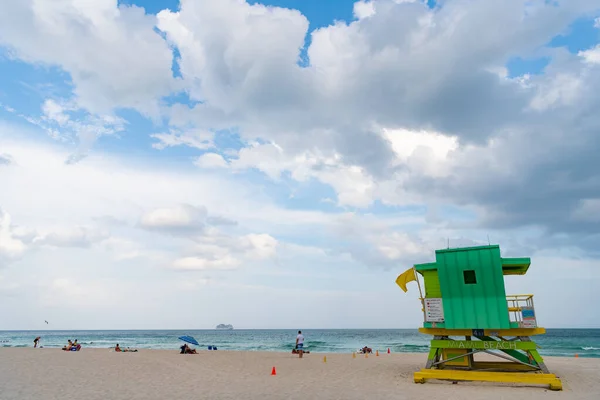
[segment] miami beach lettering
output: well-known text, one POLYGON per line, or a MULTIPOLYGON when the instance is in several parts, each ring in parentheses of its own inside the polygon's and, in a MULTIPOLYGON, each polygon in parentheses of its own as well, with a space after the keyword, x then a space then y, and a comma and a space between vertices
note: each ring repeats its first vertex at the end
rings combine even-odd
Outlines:
POLYGON ((517 343, 513 341, 448 341, 449 347, 447 348, 475 349, 497 349, 502 350, 517 349, 517 343))

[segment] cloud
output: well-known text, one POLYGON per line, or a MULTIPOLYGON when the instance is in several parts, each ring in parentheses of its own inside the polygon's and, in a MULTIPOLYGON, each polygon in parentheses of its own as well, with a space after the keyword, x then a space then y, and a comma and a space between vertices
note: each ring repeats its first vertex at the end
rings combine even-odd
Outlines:
POLYGON ((392 180, 378 180, 362 168, 355 165, 349 166, 342 163, 342 156, 338 153, 327 155, 317 151, 307 151, 303 153, 288 153, 276 143, 255 143, 242 149, 227 162, 219 155, 214 153, 206 153, 197 160, 196 165, 204 167, 211 164, 210 160, 214 159, 214 167, 228 168, 236 172, 252 169, 259 170, 274 181, 278 182, 287 174, 296 181, 305 182, 315 179, 332 187, 337 194, 337 205, 365 208, 372 204, 377 200, 396 205, 407 204, 421 200, 418 196, 412 195, 401 190, 400 185, 409 173, 441 178, 450 175, 450 157, 458 148, 458 139, 434 132, 416 132, 405 130, 394 130, 382 129, 380 135, 390 144, 394 154, 392 165, 399 167, 392 180))
POLYGON ((59 67, 69 74, 74 86, 74 92, 78 106, 94 113, 107 114, 117 107, 134 108, 147 115, 158 115, 158 97, 169 94, 176 86, 171 70, 173 55, 171 50, 158 33, 154 31, 155 16, 146 15, 143 8, 124 5, 118 6, 115 0, 103 0, 87 3, 76 1, 65 1, 53 2, 51 6, 37 1, 25 0, 5 2, 0 20, 0 44, 8 48, 12 57, 32 63, 38 63, 59 67))
POLYGON ((209 259, 197 257, 187 257, 178 259, 173 262, 173 268, 179 270, 209 270, 213 269, 224 270, 234 269, 239 266, 240 260, 237 259, 230 256, 226 256, 218 259, 209 259))
MULTIPOLYGON (((41 306, 45 309, 57 307, 65 307, 75 311, 81 308, 96 308, 119 307, 121 300, 121 294, 119 289, 119 285, 114 282, 107 282, 103 280, 98 280, 91 282, 76 278, 70 277, 58 277, 48 282, 40 283, 39 286, 41 306)), ((59 319, 64 319, 64 317, 58 317, 51 322, 56 326, 59 319)))
POLYGON ((171 208, 159 208, 148 212, 141 217, 140 226, 145 229, 163 230, 167 231, 188 232, 202 231, 205 227, 207 216, 207 211, 205 207, 197 207, 185 204, 171 208))
MULTIPOLYGON (((141 81, 163 82, 166 92, 174 92, 166 66, 172 59, 168 45, 176 47, 181 56, 176 61, 181 73, 181 86, 197 104, 191 108, 181 104, 164 108, 171 118, 172 131, 156 134, 154 147, 189 146, 205 150, 213 146, 209 132, 238 126, 243 139, 261 138, 260 143, 241 150, 236 160, 213 152, 200 156, 194 163, 206 169, 229 167, 236 171, 254 167, 275 178, 291 170, 293 178, 302 182, 315 179, 335 188, 340 206, 368 207, 378 200, 389 205, 407 204, 437 198, 465 204, 488 204, 477 192, 484 183, 470 181, 462 171, 461 158, 466 154, 495 152, 499 143, 507 154, 538 140, 548 141, 540 132, 567 130, 589 110, 594 109, 598 72, 590 65, 595 49, 582 50, 580 58, 567 55, 559 49, 545 50, 553 60, 539 77, 511 79, 497 73, 511 58, 530 55, 567 27, 578 16, 597 11, 597 6, 581 0, 557 5, 514 1, 509 7, 499 0, 475 6, 458 1, 431 10, 420 2, 376 1, 355 3, 356 10, 378 10, 367 17, 348 23, 339 22, 310 32, 309 65, 301 67, 298 62, 309 22, 298 11, 229 0, 220 2, 182 0, 179 11, 162 11, 155 18, 134 7, 115 7, 115 3, 103 2, 85 11, 76 7, 64 13, 44 8, 32 10, 26 1, 19 9, 28 22, 45 15, 51 18, 102 21, 117 28, 114 35, 140 30, 122 45, 136 45, 135 60, 126 59, 133 71, 151 48, 157 48, 156 69, 144 67, 144 73, 127 83, 128 96, 142 96, 156 104, 160 90, 149 96, 141 81), (429 145, 415 150, 409 159, 398 152, 411 140, 405 135, 395 142, 386 132, 402 132, 421 137, 436 135, 441 143, 446 137, 454 146, 443 160, 428 151, 429 145), (441 179, 452 180, 458 196, 440 194, 441 179), (471 37, 481 20, 489 20, 475 43, 471 37), (154 24, 166 34, 166 41, 151 31, 154 24)), ((38 53, 37 43, 12 35, 15 25, 4 28, 4 41, 15 51, 13 55, 28 60, 25 50, 38 53)), ((470 165, 498 182, 514 165, 505 158, 493 164, 470 165)), ((54 102, 45 105, 57 124, 65 118, 54 102)), ((541 171, 555 158, 536 159, 541 171)), ((88 40, 92 30, 104 27, 84 28, 81 40, 88 40)), ((130 106, 142 111, 149 105, 132 102, 130 106)), ((88 152, 74 154, 68 161, 76 162, 88 152)), ((586 132, 593 132, 594 118, 590 116, 586 132)), ((489 204, 488 215, 497 211, 497 204, 489 204)), ((581 140, 592 140, 592 136, 584 132, 581 140)), ((97 74, 108 80, 104 69, 97 74)), ((113 101, 114 107, 123 106, 123 102, 113 101)), ((92 43, 102 48, 104 40, 92 43)), ((76 70, 65 69, 77 78, 76 70)))
POLYGON ((131 240, 125 238, 113 237, 109 237, 101 242, 101 245, 107 249, 105 250, 112 252, 114 255, 115 260, 119 261, 135 259, 149 254, 149 250, 143 251, 139 244, 131 240))
POLYGON ((221 155, 214 153, 205 153, 197 158, 194 164, 202 168, 224 168, 228 166, 227 162, 221 155))
POLYGON ((375 13, 375 9, 373 1, 367 1, 361 0, 354 3, 353 8, 353 13, 356 19, 361 19, 366 18, 371 16, 375 13))
POLYGON ((64 113, 64 107, 60 105, 52 99, 47 99, 44 103, 42 107, 43 113, 47 119, 54 121, 59 125, 62 126, 69 122, 70 119, 71 118, 64 113))
POLYGON ((20 287, 20 285, 14 282, 7 281, 4 277, 0 275, 0 297, 5 297, 16 296, 20 287))
POLYGON ((401 264, 409 265, 430 255, 436 243, 429 240, 425 240, 413 232, 403 232, 401 227, 391 225, 372 217, 358 215, 354 213, 347 213, 340 216, 331 228, 338 236, 341 242, 331 250, 340 254, 346 254, 358 262, 369 267, 388 268, 401 264))
POLYGON ((172 269, 183 270, 224 270, 235 269, 246 264, 251 264, 256 261, 271 259, 277 255, 278 240, 268 234, 249 234, 237 237, 219 234, 218 232, 214 231, 210 234, 195 239, 197 242, 189 252, 192 255, 175 260, 172 265, 172 269))
POLYGON ((26 244, 14 236, 13 229, 14 229, 11 224, 11 219, 10 215, 0 208, 0 268, 5 267, 11 262, 17 259, 23 255, 26 249, 26 244))
POLYGON ((158 25, 182 54, 180 64, 183 82, 190 87, 191 98, 202 102, 193 107, 172 107, 173 124, 192 124, 205 130, 238 126, 242 138, 252 143, 227 160, 218 154, 200 156, 195 163, 205 168, 258 169, 277 182, 287 173, 295 181, 306 182, 315 179, 332 187, 337 193, 337 205, 364 208, 378 201, 388 205, 437 204, 449 203, 473 208, 483 229, 537 225, 553 230, 582 231, 568 220, 579 196, 594 197, 595 143, 594 134, 600 123, 593 111, 599 104, 600 72, 592 63, 595 47, 574 55, 562 49, 543 49, 552 59, 542 75, 512 78, 498 73, 512 58, 531 56, 579 16, 599 11, 597 6, 581 0, 557 5, 542 3, 493 1, 475 5, 457 1, 432 9, 419 2, 381 1, 370 2, 376 13, 350 23, 341 22, 309 32, 312 40, 307 50, 309 64, 303 68, 296 63, 306 26, 301 16, 289 10, 229 1, 214 3, 182 1, 179 12, 164 11, 158 15, 158 25), (276 40, 269 54, 246 52, 267 40, 276 40), (276 39, 262 37, 274 28, 281 33, 276 39), (472 35, 474 29, 482 31, 475 42, 472 35), (530 148, 527 157, 517 155, 530 148), (560 213, 560 224, 552 215, 560 213))
POLYGON ((310 64, 304 68, 296 65, 307 27, 305 19, 295 11, 274 7, 268 8, 243 2, 223 1, 217 5, 207 1, 193 2, 183 0, 179 12, 162 11, 158 16, 158 25, 181 53, 180 67, 184 83, 191 88, 191 97, 203 102, 188 111, 188 119, 205 128, 217 127, 227 124, 240 127, 243 136, 251 139, 257 136, 276 143, 288 152, 303 152, 317 147, 328 153, 339 153, 341 163, 357 166, 376 176, 390 176, 393 156, 389 143, 373 130, 374 124, 392 129, 427 130, 458 137, 461 141, 481 143, 523 117, 523 110, 531 96, 519 83, 504 79, 489 71, 492 66, 503 66, 512 57, 527 53, 543 45, 568 25, 577 15, 597 8, 584 2, 571 2, 557 6, 516 2, 507 8, 500 0, 466 8, 462 2, 453 2, 433 11, 421 2, 370 1, 379 12, 348 24, 342 22, 313 31, 308 53, 310 64), (479 26, 481 20, 491 20, 476 42, 472 41, 472 27, 479 26), (264 43, 268 43, 269 54, 263 54, 264 43), (267 33, 274 30, 279 32, 276 38, 267 33), (511 32, 510 37, 498 33, 505 30, 511 32))
POLYGON ((593 199, 582 199, 572 213, 573 220, 583 221, 594 222, 600 222, 600 198, 595 198, 593 199))
POLYGON ((577 55, 582 56, 586 63, 593 64, 600 64, 600 45, 596 45, 595 47, 584 51, 580 51, 577 55))
POLYGON ((80 226, 79 227, 69 228, 60 228, 54 231, 37 236, 33 240, 33 244, 39 246, 66 247, 78 247, 85 248, 90 246, 105 239, 109 236, 107 232, 100 231, 96 229, 80 226))
POLYGON ((11 156, 7 154, 0 154, 0 166, 5 165, 9 165, 13 163, 13 161, 11 156))
POLYGON ((159 140, 159 142, 152 145, 155 148, 161 150, 168 147, 181 146, 186 146, 201 149, 208 149, 214 147, 213 140, 214 133, 200 130, 194 130, 181 133, 173 131, 169 133, 155 134, 151 135, 151 137, 159 140))
POLYGON ((600 196, 597 176, 593 172, 600 166, 595 155, 600 149, 594 133, 600 128, 600 120, 591 111, 600 104, 595 87, 600 87, 600 70, 588 66, 575 55, 562 54, 563 61, 548 67, 545 74, 531 79, 536 89, 534 98, 539 106, 528 112, 530 118, 529 123, 522 125, 516 124, 482 145, 462 146, 451 153, 446 164, 447 176, 441 179, 413 173, 403 184, 404 190, 425 194, 434 199, 445 199, 453 204, 477 207, 480 218, 479 225, 489 229, 501 229, 537 226, 551 233, 568 233, 578 237, 577 241, 584 243, 581 239, 598 228, 594 221, 572 221, 572 213, 582 199, 592 199, 600 196))
POLYGON ((42 129, 53 139, 59 142, 68 143, 77 142, 77 149, 67 156, 65 162, 67 164, 75 164, 86 157, 98 138, 102 136, 114 135, 124 130, 127 123, 124 119, 111 115, 90 114, 81 109, 72 101, 58 101, 54 99, 46 99, 42 105, 42 115, 38 118, 20 114, 18 116, 33 125, 42 129))
POLYGON ((208 217, 207 218, 207 223, 214 226, 234 226, 238 224, 238 222, 228 218, 220 216, 210 216, 208 217))
MULTIPOLYGON (((19 225, 31 226, 44 232, 49 231, 58 224, 66 227, 91 226, 98 223, 97 218, 107 217, 125 226, 134 226, 144 213, 170 205, 185 204, 191 199, 202 199, 202 204, 212 211, 210 217, 223 216, 235 220, 247 213, 248 209, 259 207, 260 202, 247 185, 240 183, 233 184, 232 180, 225 176, 213 176, 196 169, 181 168, 174 171, 162 169, 150 158, 139 161, 108 155, 90 155, 85 162, 74 165, 65 165, 64 161, 69 155, 68 151, 56 145, 37 143, 31 140, 38 132, 3 124, 2 131, 16 138, 24 136, 27 140, 2 140, 2 149, 10 153, 15 162, 15 166, 0 173, 0 187, 12 189, 2 192, 3 207, 11 212, 14 221, 18 215, 19 225), (248 201, 231 208, 224 200, 238 197, 248 201), (34 217, 27 217, 27 209, 37 210, 34 217), (41 211, 47 209, 54 210, 51 214, 41 211)), ((115 230, 117 226, 106 226, 106 230, 115 230)))

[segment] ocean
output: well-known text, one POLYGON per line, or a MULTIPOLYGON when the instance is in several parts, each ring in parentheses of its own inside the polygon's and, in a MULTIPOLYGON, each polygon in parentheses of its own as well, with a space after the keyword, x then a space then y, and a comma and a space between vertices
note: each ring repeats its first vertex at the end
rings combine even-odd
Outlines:
MULTIPOLYGON (((68 339, 77 340, 83 347, 100 348, 114 347, 118 342, 122 348, 128 347, 142 349, 170 349, 177 351, 181 343, 177 337, 184 335, 193 336, 203 347, 216 346, 220 350, 259 351, 275 351, 286 352, 291 350, 295 342, 296 330, 131 330, 82 331, 0 331, 0 347, 32 347, 35 336, 41 336, 41 346, 51 348, 59 348, 65 345, 68 339)), ((372 329, 356 330, 308 329, 303 331, 306 341, 305 347, 312 352, 347 353, 368 346, 381 352, 389 349, 395 353, 404 353, 427 352, 430 336, 421 334, 416 330, 382 330, 372 329)), ((600 358, 600 329, 547 329, 547 334, 533 337, 540 347, 541 355, 573 357, 577 353, 581 357, 591 357, 600 358)))

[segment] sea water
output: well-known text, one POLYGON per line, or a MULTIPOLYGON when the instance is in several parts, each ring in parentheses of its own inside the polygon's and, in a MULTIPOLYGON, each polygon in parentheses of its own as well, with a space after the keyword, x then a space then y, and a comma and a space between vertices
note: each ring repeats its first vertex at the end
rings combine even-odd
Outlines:
MULTIPOLYGON (((83 347, 100 348, 114 347, 118 342, 121 348, 156 349, 169 349, 177 351, 182 342, 178 340, 179 336, 187 335, 192 336, 206 349, 210 346, 216 346, 220 350, 257 351, 291 351, 295 343, 297 330, 130 330, 120 331, 114 330, 96 331, 0 331, 0 347, 32 347, 35 336, 41 336, 40 346, 52 348, 59 348, 65 345, 69 339, 78 341, 83 347)), ((428 352, 430 336, 421 334, 416 330, 382 330, 374 329, 352 330, 328 330, 307 329, 302 331, 305 337, 305 348, 314 352, 341 353, 351 352, 365 346, 384 353, 388 348, 395 353, 428 352)), ((600 357, 600 329, 547 329, 547 334, 532 338, 542 348, 538 349, 542 355, 571 357, 577 354, 581 357, 600 357)))

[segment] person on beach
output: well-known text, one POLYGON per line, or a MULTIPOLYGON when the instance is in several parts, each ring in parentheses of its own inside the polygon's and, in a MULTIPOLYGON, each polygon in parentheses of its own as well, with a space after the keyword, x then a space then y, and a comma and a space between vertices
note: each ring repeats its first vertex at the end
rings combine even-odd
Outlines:
POLYGON ((187 344, 184 344, 184 345, 180 347, 181 351, 180 354, 198 354, 196 349, 194 349, 190 348, 187 344))
POLYGON ((68 340, 68 344, 62 348, 62 350, 67 351, 78 351, 81 349, 81 345, 77 343, 77 340, 75 340, 75 342, 70 341, 72 340, 68 340))
POLYGON ((114 349, 115 352, 138 352, 138 350, 136 349, 131 349, 128 347, 125 349, 121 349, 119 345, 120 344, 116 344, 116 345, 114 349))
POLYGON ((37 346, 41 338, 41 337, 37 336, 39 337, 36 337, 34 340, 34 348, 37 348, 37 346))
POLYGON ((299 355, 299 358, 303 358, 303 353, 304 353, 303 349, 304 341, 304 336, 303 336, 301 331, 299 329, 296 339, 296 349, 299 355))

